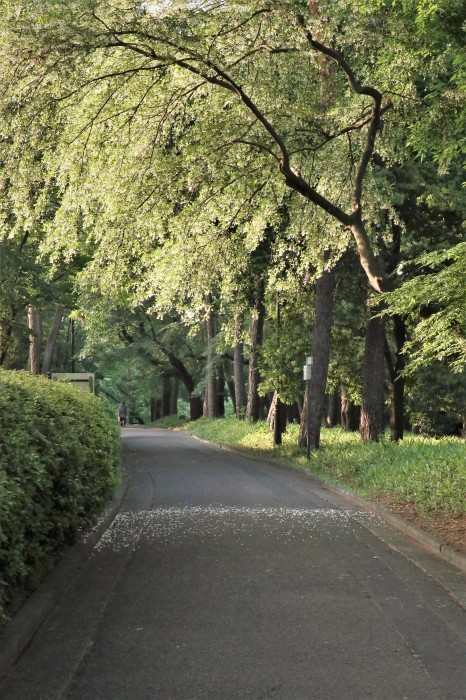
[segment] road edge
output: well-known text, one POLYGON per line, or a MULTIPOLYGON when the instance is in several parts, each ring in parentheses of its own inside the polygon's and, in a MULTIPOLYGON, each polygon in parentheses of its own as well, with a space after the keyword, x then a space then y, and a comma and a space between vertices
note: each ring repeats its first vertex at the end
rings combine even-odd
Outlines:
POLYGON ((450 545, 440 541, 430 534, 380 505, 361 496, 352 491, 338 486, 324 479, 318 475, 295 466, 278 458, 270 459, 257 455, 247 451, 216 443, 196 436, 189 433, 195 439, 261 463, 280 466, 299 473, 309 480, 315 480, 328 490, 351 501, 356 505, 371 512, 415 541, 421 546, 444 559, 466 573, 466 555, 453 549, 450 545))

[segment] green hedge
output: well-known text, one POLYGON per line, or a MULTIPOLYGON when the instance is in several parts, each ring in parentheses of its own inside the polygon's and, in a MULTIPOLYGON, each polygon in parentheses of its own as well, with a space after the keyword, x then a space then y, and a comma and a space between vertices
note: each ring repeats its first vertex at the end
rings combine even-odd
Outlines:
POLYGON ((116 482, 119 462, 119 428, 114 418, 109 415, 99 399, 63 382, 55 382, 23 372, 0 370, 0 621, 17 606, 26 593, 35 587, 46 570, 50 568, 59 551, 74 541, 79 530, 89 524, 110 495, 116 482))

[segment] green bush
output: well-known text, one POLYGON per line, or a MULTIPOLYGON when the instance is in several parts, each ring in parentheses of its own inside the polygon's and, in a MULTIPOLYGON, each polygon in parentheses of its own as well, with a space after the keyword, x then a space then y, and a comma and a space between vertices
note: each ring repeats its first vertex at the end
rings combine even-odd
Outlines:
POLYGON ((89 524, 111 493, 115 484, 119 461, 119 433, 117 423, 106 411, 99 399, 68 384, 24 373, 0 370, 0 620, 19 603, 24 594, 35 586, 63 547, 73 542, 79 530, 89 524))

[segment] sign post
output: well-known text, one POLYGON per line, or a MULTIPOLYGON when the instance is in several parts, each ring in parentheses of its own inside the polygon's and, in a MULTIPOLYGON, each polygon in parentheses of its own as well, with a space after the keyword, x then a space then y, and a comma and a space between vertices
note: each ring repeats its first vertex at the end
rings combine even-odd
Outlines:
POLYGON ((303 368, 303 377, 306 384, 306 392, 307 414, 307 459, 310 460, 310 406, 311 392, 310 388, 312 372, 313 358, 312 356, 306 358, 306 363, 303 368))

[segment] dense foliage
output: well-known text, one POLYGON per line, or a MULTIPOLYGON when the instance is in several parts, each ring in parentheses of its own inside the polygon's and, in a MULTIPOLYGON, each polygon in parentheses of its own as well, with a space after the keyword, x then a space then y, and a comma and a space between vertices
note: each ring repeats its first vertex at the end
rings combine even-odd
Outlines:
POLYGON ((109 416, 99 400, 67 384, 23 373, 2 370, 0 377, 0 617, 18 603, 22 594, 36 584, 63 546, 72 542, 81 528, 90 523, 111 492, 116 481, 119 462, 119 436, 116 421, 109 416))
POLYGON ((31 371, 45 371, 48 362, 32 361, 44 348, 39 321, 48 326, 55 310, 64 307, 88 337, 86 344, 55 355, 55 368, 69 360, 93 363, 109 402, 129 401, 130 418, 147 420, 176 406, 178 388, 192 415, 220 413, 226 385, 241 416, 257 417, 257 393, 265 394, 263 415, 273 395, 303 410, 302 365, 305 357, 317 351, 321 378, 319 416, 328 372, 327 394, 340 393, 342 404, 362 404, 363 439, 378 439, 389 415, 384 404, 390 395, 394 439, 401 439, 405 427, 459 433, 466 425, 464 400, 451 396, 451 371, 464 384, 464 225, 466 202, 463 184, 465 64, 462 0, 255 0, 226 2, 69 0, 4 0, 0 21, 0 244, 2 288, 0 294, 0 364, 23 368, 29 342, 31 371), (439 403, 429 406, 425 367, 442 365, 439 403), (323 304, 318 281, 334 270, 336 291, 323 304), (333 316, 333 328, 323 332, 318 322, 333 316), (240 394, 249 388, 247 410, 240 394), (378 365, 369 369, 370 357, 378 357, 378 365), (379 299, 368 298, 368 284, 379 299), (374 332, 380 312, 385 320, 374 332))

